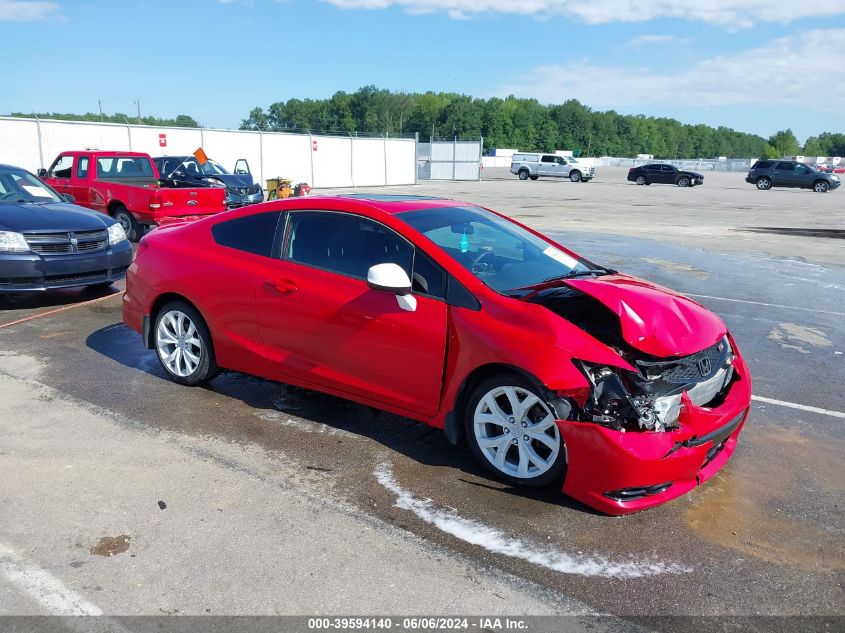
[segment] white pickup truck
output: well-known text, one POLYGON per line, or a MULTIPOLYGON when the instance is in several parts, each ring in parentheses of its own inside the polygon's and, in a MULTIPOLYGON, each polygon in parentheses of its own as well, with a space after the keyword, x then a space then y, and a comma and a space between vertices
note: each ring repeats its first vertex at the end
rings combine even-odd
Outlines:
POLYGON ((566 157, 553 154, 533 153, 515 153, 512 157, 512 161, 510 169, 511 173, 518 175, 520 181, 529 179, 535 180, 540 177, 557 177, 568 178, 573 182, 587 182, 595 176, 595 169, 582 164, 572 157, 566 157))

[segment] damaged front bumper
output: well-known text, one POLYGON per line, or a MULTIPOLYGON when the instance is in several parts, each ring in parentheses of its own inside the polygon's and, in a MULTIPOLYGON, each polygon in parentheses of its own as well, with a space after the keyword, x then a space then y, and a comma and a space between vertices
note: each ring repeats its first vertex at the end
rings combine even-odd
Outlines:
POLYGON ((556 420, 567 447, 568 463, 563 488, 564 493, 602 512, 613 515, 627 514, 655 506, 682 495, 707 480, 725 464, 735 448, 738 436, 748 416, 751 393, 751 384, 747 368, 740 356, 735 361, 736 375, 726 395, 718 406, 711 408, 695 405, 685 393, 681 398, 678 428, 660 432, 618 430, 590 422, 567 420, 556 420))

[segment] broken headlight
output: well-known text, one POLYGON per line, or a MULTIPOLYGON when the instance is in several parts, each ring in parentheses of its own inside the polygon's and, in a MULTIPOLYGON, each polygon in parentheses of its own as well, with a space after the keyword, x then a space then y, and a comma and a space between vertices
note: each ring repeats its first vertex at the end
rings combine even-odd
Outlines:
POLYGON ((598 423, 620 431, 634 430, 665 431, 667 427, 660 421, 651 398, 646 395, 632 395, 623 381, 620 369, 597 365, 581 361, 575 361, 591 384, 590 395, 583 409, 583 415, 586 420, 598 423))

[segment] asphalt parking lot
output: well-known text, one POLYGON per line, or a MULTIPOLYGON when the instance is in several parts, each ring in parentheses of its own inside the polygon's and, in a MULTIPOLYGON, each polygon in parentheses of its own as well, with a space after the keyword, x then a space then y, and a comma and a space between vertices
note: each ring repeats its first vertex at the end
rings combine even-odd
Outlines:
POLYGON ((753 371, 755 402, 737 451, 720 474, 688 495, 652 510, 620 518, 604 517, 552 490, 525 492, 490 479, 464 451, 451 447, 440 432, 412 421, 323 395, 233 373, 218 376, 207 388, 185 389, 166 380, 152 352, 121 323, 120 295, 77 292, 0 299, 0 506, 0 614, 83 613, 131 614, 490 613, 512 614, 607 613, 618 615, 842 615, 845 574, 842 474, 845 470, 845 192, 758 191, 738 173, 706 173, 704 187, 640 186, 625 182, 625 169, 600 168, 595 182, 519 181, 502 169, 488 169, 482 182, 440 182, 393 188, 389 191, 442 195, 490 206, 544 232, 596 262, 685 292, 718 313, 731 329, 753 371))

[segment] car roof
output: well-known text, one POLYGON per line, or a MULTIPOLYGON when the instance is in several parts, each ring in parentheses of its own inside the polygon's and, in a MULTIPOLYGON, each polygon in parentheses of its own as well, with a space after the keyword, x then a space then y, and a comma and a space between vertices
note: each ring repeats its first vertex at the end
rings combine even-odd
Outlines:
POLYGON ((377 208, 387 213, 392 214, 415 210, 442 207, 466 206, 470 204, 446 198, 425 195, 401 194, 354 193, 326 197, 342 200, 349 200, 361 202, 370 207, 377 208))

